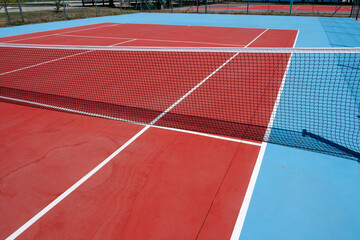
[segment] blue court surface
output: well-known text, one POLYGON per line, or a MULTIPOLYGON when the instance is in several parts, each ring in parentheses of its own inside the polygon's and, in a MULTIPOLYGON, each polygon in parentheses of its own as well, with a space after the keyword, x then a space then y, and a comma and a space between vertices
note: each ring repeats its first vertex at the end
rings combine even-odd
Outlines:
MULTIPOLYGON (((357 161, 268 143, 266 147, 259 171, 257 178, 253 179, 254 189, 247 192, 248 207, 241 208, 243 219, 239 218, 231 239, 254 240, 259 239, 263 240, 316 239, 340 239, 355 240, 360 239, 360 165, 357 161)), ((295 48, 309 47, 313 48, 332 47, 360 47, 360 23, 348 18, 296 17, 281 16, 229 15, 139 13, 135 14, 95 18, 21 26, 0 29, 0 37, 4 37, 22 34, 101 23, 130 23, 229 27, 299 30, 295 48)), ((360 116, 360 80, 358 75, 351 80, 354 87, 352 104, 360 116)), ((274 124, 275 128, 286 120, 286 115, 292 110, 285 106, 281 106, 281 98, 274 124)), ((360 117, 352 121, 352 131, 360 137, 360 117)), ((294 97, 295 93, 287 91, 286 84, 282 96, 283 100, 294 97)), ((317 94, 324 98, 331 97, 331 93, 323 92, 319 89, 317 94)), ((335 109, 340 115, 342 110, 335 102, 329 108, 335 109)), ((336 121, 322 127, 330 129, 336 128, 336 121)), ((327 116, 325 112, 321 117, 325 120, 327 116)), ((331 130, 326 137, 331 139, 331 130)), ((294 126, 294 131, 302 131, 294 126)), ((359 66, 359 60, 355 65, 359 66)), ((301 103, 295 105, 301 107, 301 103)))

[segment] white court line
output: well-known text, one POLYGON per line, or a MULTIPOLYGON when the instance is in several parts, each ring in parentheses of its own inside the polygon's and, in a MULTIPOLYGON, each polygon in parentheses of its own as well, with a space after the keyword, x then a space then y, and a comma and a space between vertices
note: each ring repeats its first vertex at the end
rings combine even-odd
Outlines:
MULTIPOLYGON (((0 96, 0 100, 1 99, 12 101, 15 102, 24 103, 41 107, 44 107, 48 109, 52 109, 78 114, 107 119, 119 121, 127 122, 139 125, 147 126, 147 124, 126 119, 119 118, 88 112, 67 108, 57 106, 30 101, 13 98, 8 97, 0 96)), ((261 143, 255 142, 234 138, 217 135, 193 131, 174 128, 155 125, 151 126, 151 127, 186 133, 189 134, 203 136, 205 137, 218 139, 228 141, 242 143, 251 145, 260 146, 263 144, 261 143)))
POLYGON ((267 31, 270 29, 266 29, 256 37, 249 43, 243 48, 246 48, 255 41, 267 31))
POLYGON ((235 54, 219 67, 204 79, 199 83, 195 86, 183 96, 177 101, 173 104, 149 124, 153 125, 162 117, 168 112, 172 109, 182 101, 189 95, 204 83, 211 77, 228 63, 239 54, 239 52, 235 54))
MULTIPOLYGON (((90 50, 83 52, 67 56, 51 60, 44 62, 43 62, 29 66, 21 68, 6 72, 2 73, 0 73, 0 76, 19 71, 27 69, 34 67, 35 67, 49 63, 50 63, 61 60, 72 57, 80 55, 91 52, 93 52, 93 50, 90 50)), ((111 45, 107 46, 110 47, 118 45, 129 42, 134 41, 137 39, 132 39, 130 40, 118 43, 111 45)))
POLYGON ((126 119, 118 118, 89 112, 81 111, 73 109, 61 107, 53 105, 45 104, 31 101, 13 98, 10 97, 0 96, 0 100, 1 99, 7 100, 15 102, 24 103, 37 106, 44 107, 50 109, 60 110, 61 111, 73 113, 90 116, 95 117, 103 118, 112 120, 121 121, 132 123, 140 125, 145 125, 147 124, 140 123, 126 119))
POLYGON ((110 45, 108 46, 111 47, 122 44, 134 41, 138 40, 136 39, 130 39, 130 40, 118 43, 110 45))
POLYGON ((91 50, 87 51, 71 55, 55 59, 44 62, 43 62, 36 64, 21 68, 6 72, 2 73, 0 73, 0 76, 16 72, 27 69, 35 67, 49 63, 61 60, 72 57, 84 54, 92 51, 89 51, 91 50))
MULTIPOLYGON (((263 159, 265 151, 267 146, 267 142, 263 142, 251 176, 247 190, 241 207, 232 233, 231 240, 238 240, 240 237, 245 220, 250 203, 255 186, 263 159)), ((285 83, 287 74, 290 66, 292 55, 291 53, 288 61, 280 87, 278 93, 270 119, 268 125, 267 129, 264 136, 264 140, 268 140, 270 134, 271 128, 273 125, 275 117, 285 83)), ((294 49, 299 33, 299 29, 294 41, 293 47, 294 49)))
POLYGON ((7 240, 11 240, 16 238, 17 237, 34 223, 54 207, 69 195, 98 171, 110 161, 118 154, 122 151, 134 141, 147 130, 151 127, 150 126, 146 126, 136 134, 129 140, 114 152, 107 158, 82 178, 63 193, 54 200, 37 214, 6 239, 7 240))
MULTIPOLYGON (((53 33, 51 34, 50 34, 38 36, 31 37, 19 39, 16 40, 6 41, 3 43, 11 43, 13 42, 26 40, 39 38, 44 37, 56 35, 58 33, 53 33)), ((84 31, 89 30, 101 28, 105 27, 109 27, 117 25, 119 25, 119 23, 115 24, 107 25, 103 26, 99 26, 90 28, 74 30, 68 31, 63 33, 68 33, 84 31)), ((1 37, 0 39, 1 41, 1 37)))
MULTIPOLYGON (((16 238, 44 215, 75 190, 104 166, 118 154, 134 141, 147 130, 149 129, 151 125, 147 125, 123 145, 107 158, 91 171, 82 178, 63 193, 33 217, 12 234, 5 240, 11 240, 16 238)), ((179 103, 186 97, 194 91, 206 81, 235 57, 240 53, 236 53, 223 64, 193 88, 161 114, 150 123, 153 124, 179 103)))
POLYGON ((255 165, 250 179, 249 183, 242 205, 240 209, 239 214, 234 227, 230 240, 239 240, 242 229, 245 219, 252 195, 258 176, 262 162, 267 144, 265 141, 261 146, 255 165))
POLYGON ((298 39, 299 33, 300 30, 297 30, 297 34, 294 41, 293 48, 295 48, 296 43, 298 39))
MULTIPOLYGON (((154 39, 140 38, 136 38, 137 40, 152 41, 170 42, 189 43, 196 43, 203 44, 216 45, 231 46, 244 47, 245 45, 232 44, 218 43, 205 42, 189 41, 172 40, 160 39, 154 39)), ((125 38, 119 37, 110 37, 92 36, 74 35, 64 34, 60 33, 55 35, 63 36, 78 37, 93 38, 97 38, 104 39, 102 38, 111 39, 130 39, 132 38, 128 38, 124 37, 125 38)))
POLYGON ((249 141, 240 139, 222 136, 211 134, 210 134, 199 132, 174 128, 166 127, 155 125, 151 126, 154 128, 166 129, 167 130, 180 132, 187 133, 189 134, 202 136, 212 138, 228 141, 234 142, 247 144, 249 145, 262 146, 262 143, 249 141))

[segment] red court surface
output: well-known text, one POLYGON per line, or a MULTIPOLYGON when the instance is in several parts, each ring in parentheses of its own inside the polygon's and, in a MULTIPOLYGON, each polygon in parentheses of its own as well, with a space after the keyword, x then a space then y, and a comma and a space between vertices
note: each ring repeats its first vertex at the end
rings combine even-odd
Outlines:
POLYGON ((150 46, 175 47, 256 47, 258 41, 263 40, 267 44, 260 47, 292 47, 294 39, 298 31, 289 30, 268 29, 256 42, 252 43, 254 39, 267 29, 230 28, 232 27, 210 27, 188 26, 163 25, 141 24, 102 23, 84 27, 85 26, 66 29, 62 29, 44 32, 27 34, 0 38, 0 43, 29 44, 62 45, 101 46, 150 46))
MULTIPOLYGON (((350 13, 351 9, 351 6, 325 6, 299 5, 293 5, 292 10, 294 12, 298 11, 299 12, 335 12, 335 11, 343 13, 350 13)), ((250 4, 249 6, 249 10, 270 11, 289 11, 290 7, 289 5, 277 5, 273 4, 263 5, 254 5, 250 4)), ((248 5, 244 4, 213 4, 215 5, 211 5, 207 6, 208 10, 245 10, 246 12, 247 6, 248 5)), ((201 6, 198 8, 202 9, 205 9, 205 6, 201 6)), ((193 7, 194 10, 197 7, 193 7)))
MULTIPOLYGON (((0 120, 1 138, 0 152, 2 167, 0 171, 0 238, 15 237, 19 234, 20 239, 222 239, 230 238, 260 151, 260 143, 160 128, 43 109, 2 102, 0 106, 3 116, 0 120)), ((298 31, 256 29, 107 23, 4 38, 0 38, 1 43, 34 44, 115 46, 235 47, 292 47, 298 31)), ((93 92, 92 81, 109 80, 114 72, 95 69, 88 71, 89 67, 76 65, 81 57, 86 65, 86 58, 91 58, 91 52, 81 51, 71 52, 46 49, 46 55, 39 50, 21 48, 17 56, 6 54, 12 49, 0 47, 6 58, 1 58, 0 67, 1 90, 7 87, 37 91, 45 94, 56 93, 65 94, 66 84, 70 83, 81 90, 66 93, 72 97, 107 100, 93 92), (46 86, 46 78, 56 79, 57 85, 46 86), (55 73, 66 68, 69 75, 58 77, 55 73)), ((124 76, 119 79, 130 92, 140 91, 138 100, 127 97, 116 99, 122 104, 143 107, 145 99, 153 99, 149 106, 161 112, 184 95, 190 89, 229 58, 232 54, 223 56, 199 71, 187 73, 190 80, 183 80, 186 64, 171 68, 171 76, 153 75, 147 83, 138 78, 136 85, 128 80, 131 76, 124 76), (158 79, 170 77, 181 85, 159 85, 158 79), (156 88, 158 96, 151 91, 156 88), (165 101, 157 105, 160 99, 165 101)), ((226 74, 239 59, 234 58, 201 88, 171 110, 175 113, 200 115, 212 118, 210 108, 219 108, 226 121, 234 117, 230 113, 240 102, 233 105, 205 106, 211 96, 207 91, 220 90, 216 88, 219 81, 228 81, 226 74), (198 109, 191 108, 191 101, 202 103, 197 105, 198 109)), ((258 108, 267 109, 265 118, 269 121, 277 94, 273 92, 260 96, 252 96, 254 103, 250 110, 243 109, 250 118, 258 108)), ((168 55, 165 68, 169 68, 181 59, 196 61, 196 55, 168 55)), ((273 74, 274 84, 280 86, 286 66, 279 66, 273 74)), ((148 58, 134 55, 137 66, 148 58)), ((236 100, 236 92, 247 93, 235 87, 232 98, 236 100)), ((97 58, 95 62, 107 65, 106 59, 97 58)), ((143 76, 151 69, 143 68, 138 75, 143 76)), ((123 67, 131 71, 138 70, 130 64, 123 67)), ((258 86, 265 90, 267 86, 258 86)), ((148 120, 155 119, 151 115, 148 120)))

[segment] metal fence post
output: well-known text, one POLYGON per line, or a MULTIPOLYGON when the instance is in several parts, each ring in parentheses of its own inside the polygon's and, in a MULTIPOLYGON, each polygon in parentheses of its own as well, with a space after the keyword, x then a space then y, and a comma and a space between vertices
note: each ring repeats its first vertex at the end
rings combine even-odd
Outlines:
POLYGON ((358 20, 359 16, 360 8, 360 0, 354 0, 353 3, 350 14, 350 17, 356 20, 358 20))
POLYGON ((8 24, 10 24, 10 20, 7 8, 6 0, 3 0, 3 3, 5 12, 7 19, 8 24))
POLYGON ((22 22, 25 23, 23 14, 22 9, 22 8, 20 0, 18 0, 18 5, 21 17, 22 18, 22 22))
POLYGON ((66 7, 65 0, 63 0, 63 5, 64 13, 64 17, 67 18, 66 9, 66 7))

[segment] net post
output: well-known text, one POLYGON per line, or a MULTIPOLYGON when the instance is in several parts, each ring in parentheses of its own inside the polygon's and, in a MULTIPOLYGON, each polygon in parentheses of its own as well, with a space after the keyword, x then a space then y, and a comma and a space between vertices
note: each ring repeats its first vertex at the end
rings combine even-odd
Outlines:
POLYGON ((249 0, 247 0, 247 13, 245 14, 249 14, 249 0))
POLYGON ((207 8, 208 2, 209 1, 205 0, 205 15, 207 12, 207 8))
POLYGON ((97 0, 95 0, 96 16, 97 18, 98 16, 98 7, 97 0))
POLYGON ((293 0, 290 0, 289 14, 291 17, 292 12, 293 0))
POLYGON ((23 23, 25 23, 23 14, 22 9, 21 1, 19 0, 18 1, 18 5, 20 13, 22 20, 23 23))
POLYGON ((196 0, 197 8, 197 14, 199 11, 199 0, 196 0))

